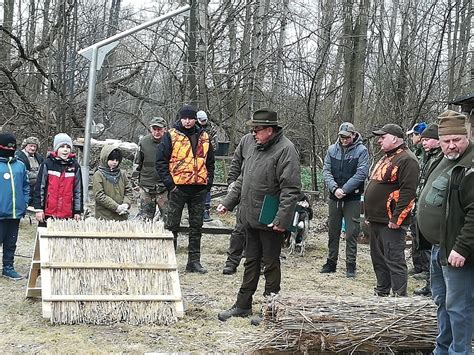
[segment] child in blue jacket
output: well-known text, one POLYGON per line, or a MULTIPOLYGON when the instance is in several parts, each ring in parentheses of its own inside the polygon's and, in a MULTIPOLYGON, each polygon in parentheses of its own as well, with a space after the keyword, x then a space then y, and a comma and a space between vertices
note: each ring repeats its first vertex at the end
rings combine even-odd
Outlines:
POLYGON ((20 220, 25 214, 30 197, 29 190, 30 189, 25 164, 15 158, 16 143, 16 139, 14 135, 7 133, 0 133, 0 233, 0 244, 3 244, 3 265, 2 276, 12 280, 19 280, 23 277, 17 273, 13 266, 20 220))

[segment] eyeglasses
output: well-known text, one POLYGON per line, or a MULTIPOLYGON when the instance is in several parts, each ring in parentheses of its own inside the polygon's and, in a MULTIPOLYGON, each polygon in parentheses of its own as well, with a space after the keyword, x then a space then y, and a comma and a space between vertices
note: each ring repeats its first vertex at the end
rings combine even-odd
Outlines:
POLYGON ((255 134, 256 134, 261 131, 265 129, 266 129, 266 127, 262 127, 258 128, 256 127, 254 127, 250 129, 250 133, 255 134))

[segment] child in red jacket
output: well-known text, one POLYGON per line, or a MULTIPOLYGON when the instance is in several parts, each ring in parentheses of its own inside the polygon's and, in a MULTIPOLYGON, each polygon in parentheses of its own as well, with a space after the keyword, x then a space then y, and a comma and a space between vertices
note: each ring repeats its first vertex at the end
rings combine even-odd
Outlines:
POLYGON ((82 183, 81 170, 74 154, 71 153, 72 147, 72 140, 66 133, 59 133, 54 138, 54 152, 51 152, 46 160, 42 163, 40 167, 36 184, 33 203, 36 210, 36 219, 40 222, 38 226, 45 226, 47 218, 54 218, 63 219, 72 218, 79 220, 83 211, 83 188, 82 183))

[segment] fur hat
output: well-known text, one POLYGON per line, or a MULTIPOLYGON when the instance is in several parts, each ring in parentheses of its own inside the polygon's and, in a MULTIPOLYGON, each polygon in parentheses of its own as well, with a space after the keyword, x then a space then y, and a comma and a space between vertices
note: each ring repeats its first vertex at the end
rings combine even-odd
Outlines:
POLYGON ((22 149, 26 147, 29 144, 35 144, 39 150, 40 144, 39 138, 32 136, 29 137, 24 139, 22 143, 22 149))
POLYGON ((63 145, 66 144, 72 149, 73 145, 71 137, 65 133, 58 133, 54 138, 53 148, 55 152, 63 145))
POLYGON ((439 140, 438 129, 438 125, 434 123, 432 123, 425 128, 421 134, 421 138, 427 138, 439 140))
POLYGON ((452 110, 445 110, 438 118, 440 119, 439 124, 439 128, 438 130, 439 136, 448 135, 467 135, 466 120, 466 116, 462 114, 452 110))

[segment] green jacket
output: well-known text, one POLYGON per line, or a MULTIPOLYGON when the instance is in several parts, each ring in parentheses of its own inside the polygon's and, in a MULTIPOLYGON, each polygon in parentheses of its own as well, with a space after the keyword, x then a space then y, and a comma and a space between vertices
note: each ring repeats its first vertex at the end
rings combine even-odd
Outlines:
MULTIPOLYGON (((120 170, 116 184, 110 181, 109 181, 102 171, 98 170, 93 174, 93 193, 95 200, 95 218, 109 220, 128 220, 128 214, 119 215, 116 211, 118 205, 125 203, 131 205, 132 195, 132 187, 125 173, 120 170)), ((109 144, 104 146, 101 151, 100 158, 100 166, 107 167, 107 159, 110 154, 117 146, 109 144)))
MULTIPOLYGON (((440 249, 441 261, 443 265, 447 265, 447 259, 451 251, 454 250, 466 258, 466 262, 472 263, 474 260, 474 155, 473 142, 471 141, 468 147, 459 161, 453 169, 447 187, 448 191, 442 205, 445 212, 445 218, 441 224, 440 237, 440 249)), ((434 164, 433 168, 438 164, 434 164)))
POLYGON ((284 136, 281 130, 264 145, 254 144, 248 147, 248 155, 245 160, 245 165, 233 188, 228 193, 222 204, 231 211, 240 202, 240 220, 244 226, 255 229, 272 230, 266 225, 258 222, 265 195, 278 196, 279 204, 273 223, 287 229, 291 226, 296 205, 301 195, 300 163, 298 154, 292 142, 284 136))
POLYGON ((139 150, 136 157, 137 170, 139 173, 139 183, 140 187, 150 190, 156 190, 156 192, 161 192, 166 191, 166 187, 158 176, 155 165, 156 161, 157 150, 161 140, 155 140, 151 134, 148 134, 142 138, 139 143, 139 150))

